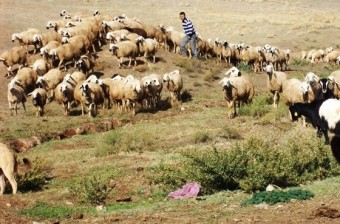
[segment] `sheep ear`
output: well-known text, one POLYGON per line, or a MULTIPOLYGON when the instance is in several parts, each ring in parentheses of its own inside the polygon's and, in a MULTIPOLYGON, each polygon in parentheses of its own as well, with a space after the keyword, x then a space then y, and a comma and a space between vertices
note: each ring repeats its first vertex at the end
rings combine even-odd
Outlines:
POLYGON ((0 61, 5 61, 5 59, 4 58, 0 58, 0 61))
POLYGON ((27 95, 27 96, 31 96, 33 92, 32 92, 28 94, 27 95))

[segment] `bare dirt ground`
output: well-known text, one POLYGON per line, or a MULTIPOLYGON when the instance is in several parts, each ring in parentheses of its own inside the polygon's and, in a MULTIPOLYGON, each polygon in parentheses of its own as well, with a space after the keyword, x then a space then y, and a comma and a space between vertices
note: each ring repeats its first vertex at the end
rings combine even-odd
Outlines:
MULTIPOLYGON (((134 1, 114 0, 72 0, 41 0, 19 1, 1 0, 0 5, 0 52, 15 46, 11 41, 11 34, 31 27, 44 31, 47 21, 60 19, 59 12, 64 9, 74 14, 89 15, 95 10, 100 10, 103 15, 117 16, 124 13, 130 17, 138 17, 141 21, 154 25, 163 24, 167 26, 174 26, 176 30, 181 30, 181 25, 177 15, 181 11, 185 11, 194 24, 198 32, 203 38, 220 39, 235 43, 244 42, 255 46, 268 44, 291 49, 296 57, 301 50, 307 50, 313 48, 340 47, 340 22, 338 16, 340 5, 340 1, 336 0, 323 1, 319 0, 234 0, 226 1, 222 0, 212 1, 202 0, 186 1, 174 0, 170 1, 164 0, 134 1)), ((339 218, 335 219, 325 217, 319 210, 323 205, 340 210, 340 199, 332 196, 322 196, 309 201, 292 203, 280 207, 258 208, 234 208, 229 204, 223 205, 221 210, 221 204, 205 206, 201 205, 201 214, 187 216, 192 204, 196 204, 196 201, 189 201, 187 209, 179 210, 163 207, 148 212, 135 214, 112 214, 101 217, 87 217, 81 220, 69 219, 62 223, 200 223, 207 222, 211 223, 340 223, 339 218), (225 220, 218 215, 222 212, 231 213, 233 218, 225 220), (205 217, 203 222, 201 216, 205 217)), ((20 200, 20 194, 16 196, 5 195, 0 201, 0 223, 31 223, 31 218, 18 217, 15 211, 30 204, 27 198, 20 200)), ((117 72, 125 75, 129 73, 141 76, 145 68, 138 66, 142 72, 137 69, 118 69, 116 59, 109 55, 107 46, 103 46, 102 51, 98 53, 99 62, 108 66, 102 66, 101 71, 108 77, 117 72)), ((9 115, 6 95, 8 80, 4 76, 6 70, 4 66, 0 64, 0 130, 5 127, 5 121, 9 115)), ((176 68, 176 64, 172 62, 177 57, 162 51, 157 55, 164 60, 158 63, 151 68, 154 72, 161 74, 166 71, 176 68)), ((258 74, 252 74, 252 78, 260 89, 265 89, 265 77, 258 74)), ((144 115, 135 119, 157 119, 161 120, 163 116, 171 116, 165 112, 154 115, 144 115)), ((20 126, 21 119, 25 117, 20 115, 14 123, 20 126)))

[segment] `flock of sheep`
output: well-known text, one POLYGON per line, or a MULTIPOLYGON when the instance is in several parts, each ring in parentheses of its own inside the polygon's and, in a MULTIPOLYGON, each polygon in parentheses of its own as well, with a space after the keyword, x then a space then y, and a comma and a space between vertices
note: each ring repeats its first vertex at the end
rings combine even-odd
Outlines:
MULTIPOLYGON (((106 107, 114 107, 121 111, 131 111, 135 114, 136 103, 140 103, 144 109, 156 108, 160 103, 163 84, 171 93, 171 103, 173 104, 180 100, 180 93, 183 86, 183 80, 178 70, 167 73, 162 77, 156 74, 152 74, 144 77, 140 80, 130 75, 123 77, 119 75, 109 78, 100 79, 90 74, 96 64, 94 55, 97 48, 110 41, 109 49, 118 59, 119 67, 124 66, 123 59, 128 58, 130 67, 132 62, 136 65, 136 57, 144 57, 146 63, 149 56, 153 57, 152 63, 156 62, 155 54, 160 47, 176 53, 182 39, 185 34, 176 30, 172 27, 165 28, 163 25, 155 26, 144 23, 135 18, 131 19, 124 15, 112 18, 101 16, 99 12, 95 11, 92 16, 81 17, 77 16, 71 16, 64 10, 59 14, 65 18, 55 21, 48 21, 46 28, 53 30, 42 33, 33 28, 12 35, 12 41, 17 41, 26 48, 18 46, 6 51, 0 56, 0 60, 7 66, 9 77, 14 76, 12 69, 13 64, 19 64, 19 69, 16 75, 8 84, 8 100, 10 108, 17 112, 17 104, 21 102, 25 110, 26 95, 32 95, 33 103, 37 108, 37 116, 43 114, 44 105, 52 98, 64 107, 65 115, 69 115, 72 106, 81 105, 83 115, 86 107, 90 116, 97 114, 97 106, 106 107), (27 67, 28 45, 34 45, 33 55, 40 49, 41 58, 36 60, 33 65, 27 67), (62 70, 67 71, 70 62, 80 71, 65 75, 62 70)), ((305 80, 288 79, 284 71, 288 69, 288 65, 291 55, 290 50, 267 45, 254 47, 244 44, 233 44, 217 39, 213 42, 209 39, 205 40, 198 35, 197 46, 200 56, 206 58, 215 57, 235 66, 241 63, 249 64, 255 72, 265 71, 268 76, 267 87, 274 96, 273 108, 277 108, 281 93, 287 105, 291 106, 297 103, 309 103, 320 100, 340 97, 340 78, 337 71, 333 73, 327 78, 320 79, 313 73, 307 73, 305 80)), ((228 109, 228 118, 233 118, 236 114, 236 108, 241 102, 250 103, 255 95, 254 84, 236 68, 232 67, 226 74, 230 76, 221 80, 228 109)), ((307 53, 302 51, 302 58, 313 63, 322 61, 333 64, 339 63, 340 52, 331 47, 324 50, 312 50, 307 53)), ((186 46, 190 54, 190 45, 186 46)))

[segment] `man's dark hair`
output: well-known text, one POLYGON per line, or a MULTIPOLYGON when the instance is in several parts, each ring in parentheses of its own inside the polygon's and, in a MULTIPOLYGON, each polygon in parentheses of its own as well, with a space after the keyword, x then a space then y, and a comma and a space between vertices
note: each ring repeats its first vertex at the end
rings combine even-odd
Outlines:
POLYGON ((184 15, 185 17, 185 12, 180 12, 179 16, 180 15, 184 15))

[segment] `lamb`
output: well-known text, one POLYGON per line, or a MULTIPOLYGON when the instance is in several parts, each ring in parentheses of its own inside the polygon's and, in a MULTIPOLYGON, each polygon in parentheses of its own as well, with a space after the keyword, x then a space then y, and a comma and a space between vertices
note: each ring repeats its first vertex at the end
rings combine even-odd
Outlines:
POLYGON ((8 85, 7 99, 8 99, 9 107, 12 116, 12 110, 15 110, 15 114, 17 115, 17 111, 18 107, 17 108, 18 103, 22 103, 25 113, 26 111, 25 103, 26 101, 26 95, 23 88, 19 85, 14 82, 10 82, 8 85))
POLYGON ((27 51, 26 51, 20 47, 14 47, 2 53, 0 57, 0 62, 3 62, 4 64, 7 68, 8 74, 7 72, 6 77, 10 77, 14 75, 12 71, 12 66, 16 64, 19 64, 19 69, 26 65, 27 61, 27 51))
POLYGON ((243 76, 239 76, 241 77, 236 77, 224 78, 219 82, 222 83, 224 94, 224 96, 227 102, 228 112, 228 117, 229 119, 233 118, 236 114, 236 107, 240 107, 240 102, 249 103, 251 103, 255 93, 253 83, 247 78, 243 76))
POLYGON ((163 75, 163 81, 165 85, 170 92, 170 102, 172 106, 173 106, 181 100, 181 91, 183 87, 183 81, 182 77, 179 72, 179 70, 174 70, 173 72, 167 73, 163 75))
POLYGON ((75 64, 79 71, 80 71, 88 76, 91 69, 92 73, 94 72, 95 60, 91 55, 82 55, 79 60, 75 64))
POLYGON ((4 143, 0 143, 0 192, 0 196, 4 194, 5 188, 5 177, 7 178, 12 188, 12 193, 15 194, 17 193, 17 183, 15 179, 15 175, 13 175, 17 172, 19 172, 22 170, 28 170, 30 166, 30 163, 28 159, 24 158, 23 160, 24 166, 19 169, 17 160, 15 155, 11 149, 5 144, 4 143))
POLYGON ((132 65, 131 64, 132 58, 134 61, 135 67, 137 64, 136 58, 138 54, 138 48, 135 42, 131 41, 124 41, 116 44, 110 44, 110 46, 109 50, 117 57, 119 64, 119 68, 121 68, 123 63, 123 59, 124 57, 128 57, 129 58, 129 62, 128 66, 132 65))
POLYGON ((12 34, 12 42, 15 42, 13 41, 18 40, 21 46, 26 46, 26 50, 28 53, 28 45, 34 45, 34 53, 36 53, 37 48, 37 44, 33 41, 33 37, 34 35, 39 33, 39 30, 31 28, 29 28, 29 29, 20 33, 16 33, 12 34))
POLYGON ((28 96, 32 96, 32 102, 34 106, 35 106, 37 110, 36 111, 36 117, 41 116, 43 116, 44 112, 44 106, 46 105, 47 97, 47 93, 45 89, 41 88, 37 88, 32 92, 27 95, 28 96))
POLYGON ((328 134, 327 127, 322 121, 319 115, 319 110, 324 101, 325 100, 317 100, 311 103, 295 103, 289 106, 290 116, 291 114, 292 121, 296 121, 302 116, 304 116, 309 119, 313 127, 317 129, 317 137, 321 137, 323 133, 325 139, 325 143, 329 145, 329 139, 328 134))
POLYGON ((156 59, 155 55, 158 50, 159 46, 158 42, 154 39, 148 39, 150 38, 145 39, 141 36, 139 36, 136 40, 136 42, 138 47, 138 51, 143 54, 144 54, 145 61, 146 63, 147 57, 147 56, 151 55, 153 58, 153 63, 157 62, 156 61, 156 59))
POLYGON ((71 102, 75 101, 74 100, 74 92, 75 86, 73 86, 69 83, 65 81, 64 81, 57 85, 57 86, 54 91, 55 95, 55 100, 58 104, 62 104, 64 109, 65 116, 67 116, 70 114, 71 102))
POLYGON ((50 50, 56 48, 61 45, 61 43, 57 41, 52 41, 50 42, 46 45, 41 48, 40 49, 40 54, 43 58, 44 59, 48 60, 49 56, 49 54, 50 50))
POLYGON ((32 38, 33 38, 33 43, 40 46, 40 48, 46 45, 52 41, 55 41, 60 43, 62 39, 62 36, 56 32, 52 31, 41 34, 34 34, 32 38))
POLYGON ((44 89, 48 92, 50 92, 49 97, 48 95, 49 100, 53 99, 54 97, 54 90, 58 84, 62 82, 64 78, 64 76, 60 70, 58 69, 52 69, 49 71, 43 76, 38 77, 36 84, 43 88, 44 89))
POLYGON ((334 133, 338 136, 340 135, 340 101, 336 99, 328 99, 322 104, 319 110, 319 115, 323 123, 327 128, 329 130, 334 133))
POLYGON ((34 63, 32 67, 35 72, 36 72, 38 76, 42 76, 47 73, 51 66, 48 62, 47 60, 43 59, 37 59, 34 63))
POLYGON ((20 69, 17 74, 11 81, 11 82, 21 86, 24 90, 26 94, 27 94, 32 91, 35 87, 36 82, 37 78, 38 77, 36 73, 32 68, 26 67, 21 69, 20 69))
POLYGON ((288 80, 287 79, 287 75, 284 72, 274 71, 274 69, 273 65, 267 65, 265 69, 268 76, 267 83, 267 87, 270 92, 274 95, 273 103, 273 107, 277 109, 280 97, 280 93, 282 93, 282 88, 284 81, 288 80))

